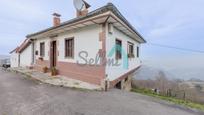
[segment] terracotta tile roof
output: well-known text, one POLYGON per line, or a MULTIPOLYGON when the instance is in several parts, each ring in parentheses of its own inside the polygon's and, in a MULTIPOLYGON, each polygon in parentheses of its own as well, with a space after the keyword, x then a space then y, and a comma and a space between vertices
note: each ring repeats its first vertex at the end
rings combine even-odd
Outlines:
POLYGON ((16 47, 15 49, 8 53, 12 54, 13 52, 18 53, 19 51, 19 47, 16 47))
POLYGON ((24 49, 25 49, 31 44, 31 40, 27 38, 21 45, 19 49, 19 53, 22 53, 20 52, 24 51, 24 49))

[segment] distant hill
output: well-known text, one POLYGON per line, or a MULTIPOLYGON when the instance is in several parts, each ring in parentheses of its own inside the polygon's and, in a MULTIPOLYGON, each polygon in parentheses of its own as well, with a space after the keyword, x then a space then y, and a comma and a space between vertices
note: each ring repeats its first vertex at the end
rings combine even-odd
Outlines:
POLYGON ((160 68, 156 68, 152 66, 146 65, 142 65, 140 69, 139 67, 139 70, 135 72, 135 74, 134 79, 141 80, 145 80, 150 79, 154 80, 157 76, 158 78, 159 73, 162 72, 163 72, 168 79, 174 79, 175 77, 170 73, 160 68))
POLYGON ((204 55, 192 55, 190 56, 180 56, 173 58, 167 57, 163 58, 159 57, 158 58, 152 57, 147 58, 149 59, 144 59, 142 62, 143 65, 142 66, 136 73, 135 78, 140 79, 154 79, 158 74, 161 70, 164 74, 165 72, 165 76, 170 79, 179 79, 187 81, 187 80, 194 81, 198 81, 203 80, 204 82, 204 61, 201 61, 204 59, 204 55))
POLYGON ((0 61, 2 59, 6 59, 10 57, 11 56, 1 55, 0 56, 0 61))
MULTIPOLYGON (((147 79, 155 80, 157 76, 158 77, 160 72, 164 73, 165 77, 166 77, 170 80, 175 79, 175 80, 179 80, 179 78, 175 76, 174 75, 178 73, 171 74, 170 72, 169 72, 160 68, 154 66, 146 65, 142 65, 140 69, 136 71, 134 77, 132 77, 136 80, 149 80, 147 79)), ((196 89, 204 93, 204 80, 200 80, 199 78, 192 78, 190 79, 180 79, 181 84, 185 84, 189 86, 189 88, 196 89)))
POLYGON ((199 81, 195 82, 197 81, 185 81, 181 83, 183 84, 187 84, 187 85, 191 87, 189 88, 196 88, 196 89, 201 91, 204 92, 204 82, 203 81, 197 82, 199 81))
POLYGON ((191 78, 191 79, 187 81, 191 82, 204 82, 204 81, 196 78, 191 78))

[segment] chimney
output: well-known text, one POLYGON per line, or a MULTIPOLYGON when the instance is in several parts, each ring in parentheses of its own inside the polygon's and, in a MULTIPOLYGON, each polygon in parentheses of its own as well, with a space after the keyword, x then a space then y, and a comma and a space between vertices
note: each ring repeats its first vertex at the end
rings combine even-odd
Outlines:
POLYGON ((88 13, 89 12, 88 9, 89 8, 91 7, 86 1, 82 0, 84 3, 84 5, 82 9, 81 10, 77 10, 77 14, 76 12, 77 17, 79 17, 86 16, 88 13))
POLYGON ((85 9, 81 11, 77 11, 77 17, 87 16, 86 15, 88 14, 88 9, 85 9))
POLYGON ((57 26, 60 25, 61 21, 60 19, 61 15, 57 13, 54 13, 53 16, 53 26, 57 26))

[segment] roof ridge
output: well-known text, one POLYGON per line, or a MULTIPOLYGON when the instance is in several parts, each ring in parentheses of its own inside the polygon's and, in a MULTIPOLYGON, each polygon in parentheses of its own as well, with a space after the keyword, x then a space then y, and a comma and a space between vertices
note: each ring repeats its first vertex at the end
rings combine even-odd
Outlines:
MULTIPOLYGON (((93 14, 96 12, 101 10, 102 9, 109 8, 110 10, 113 9, 114 6, 115 8, 114 4, 109 2, 109 3, 103 6, 92 11, 87 14, 87 16, 77 17, 66 21, 61 23, 60 25, 54 27, 52 26, 53 27, 48 27, 48 28, 40 32, 42 32, 48 30, 57 28, 69 23, 73 21, 83 19, 83 18, 93 14)), ((26 36, 27 38, 38 33, 37 31, 37 33, 29 34, 26 36)))
POLYGON ((73 18, 73 19, 63 22, 58 26, 52 27, 50 27, 44 30, 40 31, 36 33, 31 34, 26 36, 27 38, 30 37, 34 36, 35 35, 40 34, 47 31, 58 28, 62 26, 66 25, 82 20, 86 18, 88 18, 95 15, 106 12, 107 11, 111 11, 125 23, 138 35, 141 39, 143 39, 144 42, 146 42, 145 40, 139 33, 130 23, 122 14, 118 9, 113 3, 110 2, 105 5, 90 12, 85 16, 73 18))

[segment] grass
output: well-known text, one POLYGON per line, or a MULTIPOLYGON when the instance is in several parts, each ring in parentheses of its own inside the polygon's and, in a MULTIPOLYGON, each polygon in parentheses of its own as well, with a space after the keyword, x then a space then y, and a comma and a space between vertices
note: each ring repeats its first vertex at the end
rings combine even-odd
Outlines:
POLYGON ((138 89, 134 88, 133 90, 132 88, 132 92, 134 92, 144 94, 149 96, 158 98, 164 100, 177 104, 182 105, 189 108, 197 109, 203 111, 204 111, 204 105, 188 101, 182 100, 183 99, 179 99, 172 97, 170 97, 159 95, 155 93, 150 90, 146 89, 138 89))

